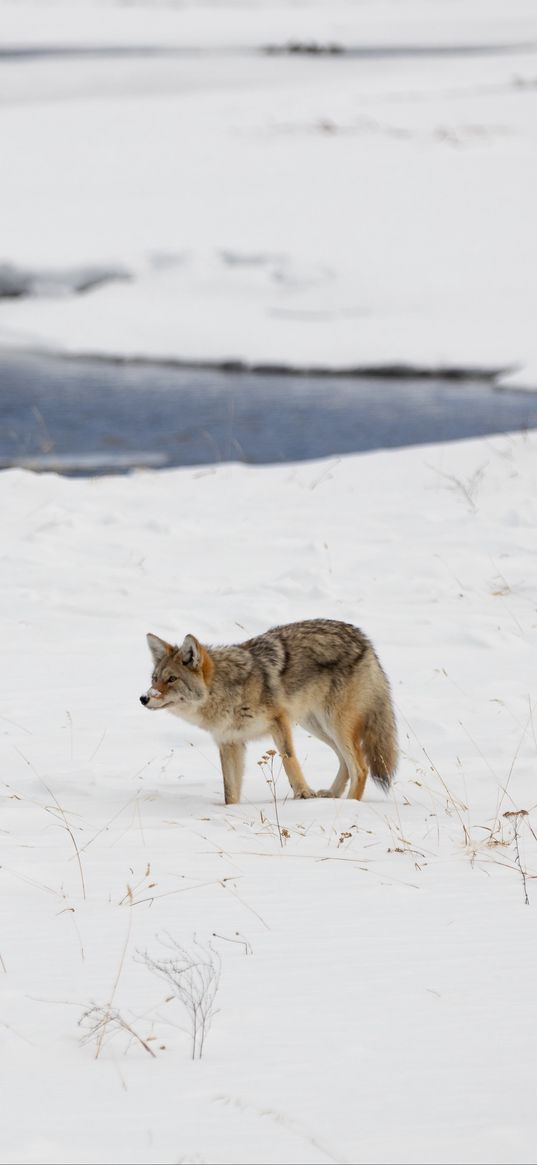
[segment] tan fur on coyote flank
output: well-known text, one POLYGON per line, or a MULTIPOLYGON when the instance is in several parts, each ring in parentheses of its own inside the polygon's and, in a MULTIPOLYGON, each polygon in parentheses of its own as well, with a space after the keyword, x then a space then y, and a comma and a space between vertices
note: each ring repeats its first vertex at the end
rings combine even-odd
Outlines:
POLYGON ((397 764, 397 734, 389 683, 371 643, 359 629, 347 623, 325 619, 313 619, 277 627, 235 646, 204 647, 193 635, 187 635, 181 646, 174 646, 151 634, 146 637, 154 662, 151 688, 139 699, 149 710, 163 708, 208 731, 219 747, 226 805, 240 801, 246 742, 271 734, 278 750, 295 797, 341 796, 350 781, 348 797, 361 799, 368 773, 387 791, 397 764), (331 747, 339 759, 339 769, 331 788, 315 793, 307 784, 294 751, 292 724, 297 723, 331 747))

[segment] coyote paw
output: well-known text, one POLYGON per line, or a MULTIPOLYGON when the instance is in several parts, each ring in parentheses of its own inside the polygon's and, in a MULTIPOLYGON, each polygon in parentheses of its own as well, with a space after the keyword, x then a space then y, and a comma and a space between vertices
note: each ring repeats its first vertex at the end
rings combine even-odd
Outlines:
POLYGON ((317 791, 316 796, 324 798, 330 798, 333 796, 332 792, 330 788, 326 789, 321 789, 317 791))
POLYGON ((315 791, 310 789, 309 787, 305 787, 299 791, 294 793, 294 799, 303 799, 314 798, 316 795, 315 791))

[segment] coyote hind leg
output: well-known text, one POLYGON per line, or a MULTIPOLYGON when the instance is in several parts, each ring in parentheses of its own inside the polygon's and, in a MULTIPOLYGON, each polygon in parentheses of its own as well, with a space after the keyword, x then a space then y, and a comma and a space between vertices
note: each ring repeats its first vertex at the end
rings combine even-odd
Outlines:
POLYGON ((350 779, 348 798, 358 800, 362 798, 368 774, 368 765, 361 744, 361 725, 356 723, 355 715, 346 713, 328 721, 322 725, 315 716, 309 718, 307 727, 335 751, 340 761, 340 767, 331 788, 319 791, 318 796, 340 797, 344 792, 347 783, 350 779))
POLYGON ((328 745, 334 752, 338 758, 339 762, 339 768, 336 776, 332 784, 329 788, 318 790, 316 795, 319 797, 332 798, 336 798, 341 797, 349 780, 349 771, 346 763, 335 741, 322 726, 316 716, 310 715, 307 720, 302 721, 302 726, 313 735, 328 745))
POLYGON ((335 778, 332 784, 329 788, 318 790, 317 796, 327 798, 338 798, 342 796, 349 780, 349 772, 345 761, 341 759, 339 768, 335 778))
POLYGON ((348 794, 348 798, 352 799, 361 800, 364 791, 368 773, 368 766, 362 748, 359 737, 355 737, 350 743, 350 748, 355 759, 355 771, 354 775, 351 779, 351 783, 348 794))
POLYGON ((296 757, 290 723, 285 714, 280 714, 273 721, 271 731, 276 747, 281 755, 284 768, 295 798, 306 798, 315 797, 315 793, 308 785, 296 757))

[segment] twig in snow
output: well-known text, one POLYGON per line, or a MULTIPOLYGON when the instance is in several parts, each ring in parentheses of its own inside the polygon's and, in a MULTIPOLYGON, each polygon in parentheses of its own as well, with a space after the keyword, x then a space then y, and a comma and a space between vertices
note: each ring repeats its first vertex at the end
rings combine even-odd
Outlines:
POLYGON ((527 889, 526 872, 522 866, 519 847, 519 836, 518 827, 520 819, 525 819, 528 815, 527 810, 518 810, 516 811, 508 811, 503 814, 504 818, 511 819, 513 822, 516 863, 519 869, 522 878, 524 894, 524 900, 526 905, 530 905, 527 889))
POLYGON ((190 951, 174 940, 168 933, 160 941, 170 954, 155 958, 147 952, 139 952, 139 959, 152 972, 164 980, 172 991, 176 999, 182 1003, 188 1015, 192 1042, 192 1059, 202 1059, 206 1037, 215 1011, 214 1005, 219 983, 221 967, 220 956, 210 944, 205 947, 194 939, 193 947, 190 951))
MULTIPOLYGON (((86 899, 86 892, 85 883, 79 849, 71 827, 69 823, 65 812, 53 792, 22 751, 15 746, 15 749, 41 783, 53 800, 58 811, 63 821, 63 824, 73 844, 78 864, 82 888, 83 899, 86 899)), ((56 815, 51 808, 45 806, 45 811, 56 815)))
POLYGON ((124 1032, 133 1040, 137 1042, 155 1059, 155 1052, 118 1010, 112 1008, 108 1005, 104 1006, 93 1004, 82 1014, 78 1025, 87 1029, 81 1039, 83 1045, 95 1040, 97 1044, 96 1059, 102 1049, 104 1042, 120 1032, 124 1032))
POLYGON ((125 942, 122 951, 109 1002, 105 1007, 99 1009, 102 1013, 102 1018, 99 1023, 96 1033, 97 1046, 95 1058, 98 1059, 106 1036, 108 1022, 115 1022, 117 1025, 117 1017, 118 1013, 113 1008, 113 1003, 123 968, 130 938, 132 923, 132 914, 129 914, 129 920, 125 942))
POLYGON ((284 848, 284 838, 290 837, 287 829, 282 829, 279 818, 279 811, 276 786, 277 777, 274 772, 274 759, 278 753, 273 749, 269 749, 258 762, 270 790, 274 806, 276 822, 281 848, 284 848))
POLYGON ((253 950, 250 943, 239 935, 239 932, 235 932, 237 937, 223 936, 213 931, 212 937, 216 938, 222 941, 230 942, 244 947, 245 953, 247 955, 253 954, 253 950))

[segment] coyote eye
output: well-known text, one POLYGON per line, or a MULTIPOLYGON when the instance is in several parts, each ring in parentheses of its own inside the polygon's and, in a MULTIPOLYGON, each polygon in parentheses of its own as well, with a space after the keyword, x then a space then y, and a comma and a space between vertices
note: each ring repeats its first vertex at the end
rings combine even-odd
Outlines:
POLYGON ((169 684, 170 684, 176 681, 177 677, 173 675, 168 677, 166 682, 169 684))

